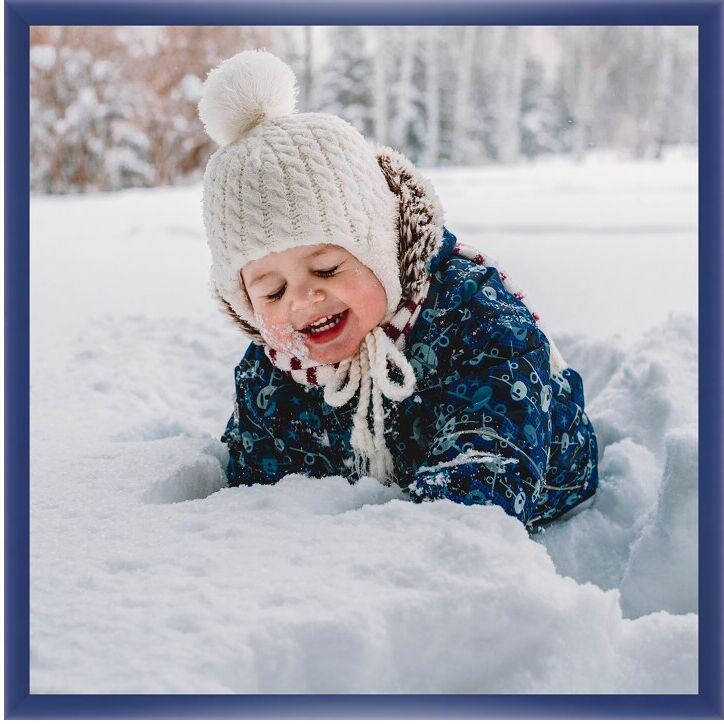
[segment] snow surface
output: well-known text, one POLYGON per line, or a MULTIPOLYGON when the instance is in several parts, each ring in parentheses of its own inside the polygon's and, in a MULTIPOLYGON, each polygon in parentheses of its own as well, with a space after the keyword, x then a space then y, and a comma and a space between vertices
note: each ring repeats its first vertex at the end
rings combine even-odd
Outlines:
POLYGON ((578 166, 560 161, 521 167, 432 171, 451 228, 461 240, 495 256, 534 301, 566 358, 584 377, 589 415, 599 435, 601 484, 593 504, 530 539, 519 522, 493 507, 466 507, 444 501, 415 505, 368 477, 352 487, 341 476, 317 480, 290 475, 275 486, 227 489, 224 482, 225 447, 217 440, 232 409, 232 372, 247 343, 222 317, 207 293, 208 254, 203 237, 199 186, 64 197, 33 197, 31 205, 31 692, 38 693, 166 693, 170 692, 693 693, 697 691, 697 473, 696 164, 684 153, 662 164, 621 162, 606 157, 578 166))

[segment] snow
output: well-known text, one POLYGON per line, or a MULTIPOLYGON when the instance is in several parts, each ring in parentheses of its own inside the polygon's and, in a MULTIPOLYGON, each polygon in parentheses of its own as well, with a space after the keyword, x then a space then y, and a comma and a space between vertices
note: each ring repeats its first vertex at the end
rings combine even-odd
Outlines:
POLYGON ((599 435, 601 484, 592 505, 530 538, 518 522, 493 506, 460 506, 444 500, 416 505, 370 478, 351 487, 341 476, 315 480, 293 474, 274 486, 228 489, 224 483, 225 447, 217 440, 232 409, 233 369, 247 342, 222 316, 207 291, 209 259, 201 227, 200 186, 31 199, 31 693, 697 693, 697 471, 696 166, 684 153, 660 165, 600 158, 578 166, 561 161, 519 167, 431 171, 451 228, 461 240, 497 257, 534 302, 568 362, 583 374, 589 415, 599 435))
POLYGON ((56 60, 56 49, 50 45, 35 45, 30 51, 31 62, 41 70, 48 71, 52 68, 56 60))
POLYGON ((642 332, 666 318, 667 311, 681 311, 696 317, 698 293, 697 256, 697 164, 694 150, 691 157, 680 152, 664 165, 621 160, 602 153, 577 166, 560 159, 485 170, 482 184, 480 171, 466 168, 440 169, 431 173, 451 230, 465 243, 476 246, 502 264, 515 284, 526 292, 528 300, 552 330, 581 333, 604 340, 616 335, 631 342, 642 332))

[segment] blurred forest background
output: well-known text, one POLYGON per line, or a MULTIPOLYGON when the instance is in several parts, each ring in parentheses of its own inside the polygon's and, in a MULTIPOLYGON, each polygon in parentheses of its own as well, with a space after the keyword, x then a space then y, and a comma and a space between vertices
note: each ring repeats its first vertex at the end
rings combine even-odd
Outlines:
POLYGON ((30 60, 31 98, 30 114, 31 190, 42 193, 70 193, 197 182, 215 145, 206 135, 195 110, 207 72, 220 61, 244 49, 266 47, 294 67, 300 86, 298 110, 336 113, 349 121, 372 141, 396 147, 422 166, 513 164, 551 154, 564 154, 581 161, 591 149, 611 149, 629 158, 659 159, 666 146, 697 143, 697 35, 694 27, 505 27, 501 26, 435 27, 35 27, 31 28, 30 60))

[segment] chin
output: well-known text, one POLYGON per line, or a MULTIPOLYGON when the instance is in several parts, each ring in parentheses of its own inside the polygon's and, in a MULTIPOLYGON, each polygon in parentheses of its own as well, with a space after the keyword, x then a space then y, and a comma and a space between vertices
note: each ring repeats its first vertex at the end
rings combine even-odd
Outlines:
POLYGON ((321 353, 314 355, 309 355, 313 360, 319 364, 335 364, 350 356, 354 353, 347 354, 341 353, 335 354, 331 352, 327 352, 325 353, 321 353))
POLYGON ((321 364, 335 364, 353 355, 359 348, 363 340, 362 338, 354 345, 346 344, 335 349, 331 348, 323 350, 319 350, 310 354, 314 360, 321 364))

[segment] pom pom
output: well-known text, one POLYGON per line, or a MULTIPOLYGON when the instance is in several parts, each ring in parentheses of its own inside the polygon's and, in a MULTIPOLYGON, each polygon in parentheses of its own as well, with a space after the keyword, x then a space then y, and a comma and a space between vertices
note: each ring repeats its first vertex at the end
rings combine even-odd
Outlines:
POLYGON ((200 118, 209 136, 221 146, 236 141, 264 120, 294 113, 297 93, 296 78, 291 68, 276 56, 264 50, 243 51, 224 61, 209 73, 204 84, 202 96, 198 108, 200 118))

